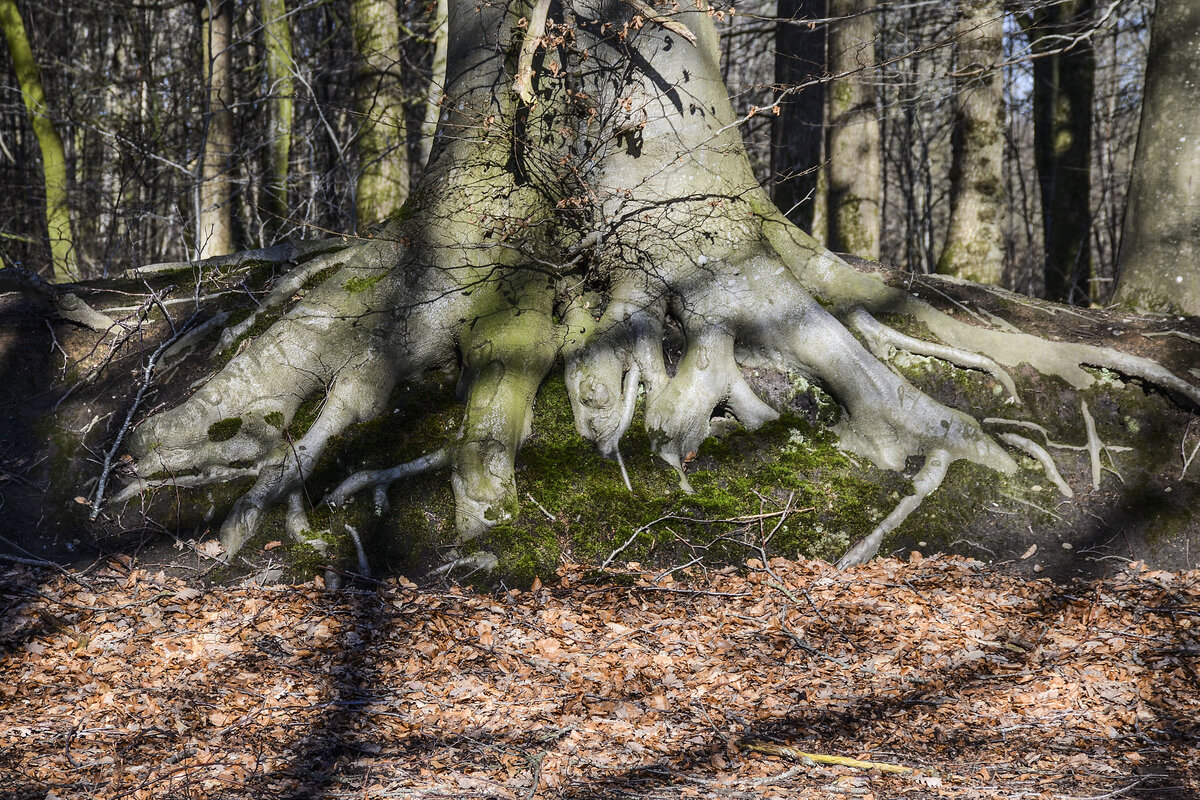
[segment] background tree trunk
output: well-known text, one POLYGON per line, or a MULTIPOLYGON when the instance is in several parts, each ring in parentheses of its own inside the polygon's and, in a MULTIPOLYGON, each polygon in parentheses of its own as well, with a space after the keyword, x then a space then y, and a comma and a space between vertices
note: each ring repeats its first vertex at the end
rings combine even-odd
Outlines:
POLYGON ((268 79, 268 148, 269 172, 266 182, 268 194, 266 210, 271 219, 270 227, 277 230, 289 215, 288 187, 291 147, 291 135, 294 107, 294 62, 290 21, 288 17, 286 0, 260 0, 260 4, 266 53, 266 67, 268 79))
POLYGON ((409 169, 404 100, 401 81, 400 22, 394 0, 354 0, 351 7, 351 20, 359 62, 358 76, 354 86, 356 108, 361 118, 357 141, 359 164, 355 206, 358 227, 390 218, 403 204, 409 189, 409 169))
POLYGON ((873 72, 875 67, 875 37, 874 0, 829 0, 829 15, 837 20, 830 23, 828 41, 830 71, 836 76, 829 88, 828 171, 828 246, 834 251, 851 253, 865 258, 878 259, 880 251, 882 169, 877 94, 873 72))
POLYGON ((70 281, 77 277, 74 247, 68 204, 67 159, 62 138, 49 115, 39 69, 32 52, 26 30, 14 0, 0 0, 0 19, 22 95, 41 152, 44 181, 47 230, 52 258, 54 280, 58 282, 70 281))
MULTIPOLYGON (((824 139, 825 83, 815 82, 784 99, 772 125, 772 173, 776 176, 772 194, 773 202, 800 228, 812 234, 824 139)), ((819 80, 826 70, 826 28, 824 24, 816 25, 805 24, 804 20, 818 20, 826 17, 826 0, 779 0, 777 8, 775 83, 782 90, 819 80)))
POLYGON ((417 162, 423 170, 427 164, 436 133, 446 76, 446 64, 448 49, 448 0, 434 0, 429 26, 432 43, 431 75, 426 102, 425 115, 421 131, 420 148, 417 162))
POLYGON ((1093 276, 1090 242, 1091 138, 1095 64, 1093 43, 1084 35, 1090 25, 1095 5, 1093 0, 1072 0, 1038 9, 1026 23, 1035 54, 1045 54, 1033 60, 1035 160, 1042 199, 1046 298, 1073 304, 1088 304, 1093 291, 1089 281, 1093 276))
POLYGON ((1115 300, 1124 306, 1200 316, 1200 106, 1200 5, 1192 0, 1159 0, 1152 30, 1141 123, 1126 208, 1115 300))
POLYGON ((996 67, 1003 59, 1003 19, 1002 0, 961 0, 956 30, 955 115, 951 174, 951 215, 945 244, 938 262, 938 272, 982 283, 999 284, 1002 278, 1004 259, 1002 220, 1005 203, 1003 173, 1003 160, 1005 121, 1002 75, 996 67))
POLYGON ((227 254, 233 251, 232 230, 231 163, 233 144, 233 98, 231 46, 232 42, 232 8, 228 0, 208 0, 201 5, 201 26, 202 54, 207 92, 207 111, 199 193, 197 243, 198 257, 202 259, 227 254))

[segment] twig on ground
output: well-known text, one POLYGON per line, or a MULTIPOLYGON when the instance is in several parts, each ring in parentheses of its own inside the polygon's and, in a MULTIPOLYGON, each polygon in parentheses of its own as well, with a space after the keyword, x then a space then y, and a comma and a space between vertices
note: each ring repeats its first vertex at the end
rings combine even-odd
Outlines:
POLYGON ((768 755, 777 755, 800 761, 808 760, 820 764, 848 766, 860 769, 876 769, 882 772, 904 774, 914 771, 910 767, 882 762, 863 761, 846 757, 811 753, 805 752, 795 748, 762 741, 744 741, 737 744, 740 748, 768 755))
POLYGON ((554 522, 556 521, 555 517, 541 504, 536 500, 532 494, 527 492, 527 497, 546 517, 549 521, 554 522))
POLYGON ((197 313, 193 313, 175 332, 157 348, 147 361, 143 369, 142 381, 111 447, 106 451, 98 483, 91 504, 90 520, 95 521, 100 515, 107 484, 113 468, 115 458, 127 434, 133 425, 134 419, 146 392, 152 384, 153 373, 159 359, 171 347, 187 332, 195 318, 197 313))

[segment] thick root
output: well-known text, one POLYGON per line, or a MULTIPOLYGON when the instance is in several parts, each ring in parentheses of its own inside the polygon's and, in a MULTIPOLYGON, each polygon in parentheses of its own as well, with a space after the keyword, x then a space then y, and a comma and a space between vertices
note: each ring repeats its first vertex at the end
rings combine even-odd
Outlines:
POLYGON ((999 436, 1000 440, 1027 453, 1041 464, 1046 474, 1063 496, 1070 498, 1074 496, 1073 490, 1063 479, 1052 457, 1042 446, 1026 438, 1012 433, 1004 433, 999 436))
POLYGON ((953 459, 947 452, 939 451, 928 456, 924 465, 913 480, 914 493, 902 499, 889 515, 866 537, 851 548, 836 564, 839 569, 865 563, 876 556, 885 536, 898 527, 912 512, 916 510, 927 496, 940 486, 953 459))
POLYGON ((476 537, 497 524, 513 519, 517 504, 514 468, 517 451, 531 432, 533 407, 538 387, 558 355, 559 336, 551 314, 552 295, 542 275, 517 273, 500 278, 478 292, 471 326, 461 335, 465 366, 461 381, 468 396, 462 427, 453 449, 452 486, 456 502, 456 528, 461 542, 476 537))
POLYGON ((998 381, 1004 388, 1013 402, 1019 404, 1020 399, 1011 376, 993 360, 974 352, 923 341, 903 334, 881 323, 862 309, 854 309, 848 316, 849 324, 867 340, 876 356, 882 360, 887 360, 889 347, 904 350, 915 355, 935 357, 960 367, 986 372, 998 381))

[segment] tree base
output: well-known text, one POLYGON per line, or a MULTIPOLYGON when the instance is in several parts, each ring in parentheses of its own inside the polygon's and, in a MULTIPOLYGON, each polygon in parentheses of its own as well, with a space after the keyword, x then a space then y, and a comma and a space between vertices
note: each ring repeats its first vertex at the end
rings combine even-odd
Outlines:
MULTIPOLYGON (((621 445, 632 491, 625 487, 620 467, 575 433, 571 404, 560 372, 552 371, 535 402, 532 431, 516 462, 517 515, 465 547, 457 543, 453 495, 445 470, 417 473, 387 490, 389 513, 377 516, 374 492, 357 494, 335 509, 319 505, 323 497, 357 469, 385 469, 438 450, 461 422, 462 404, 454 398, 452 373, 395 389, 378 419, 353 426, 333 441, 320 469, 308 477, 304 505, 318 547, 289 538, 286 504, 265 515, 261 530, 228 567, 178 542, 200 541, 220 524, 221 514, 254 480, 249 475, 193 488, 160 488, 91 523, 88 506, 76 501, 96 485, 100 463, 131 400, 129 377, 171 332, 162 321, 147 323, 144 338, 128 340, 92 382, 79 384, 107 353, 99 334, 62 319, 49 327, 37 308, 11 295, 0 306, 6 353, 25 354, 6 374, 3 408, 14 424, 4 431, 4 552, 26 558, 91 561, 96 555, 136 551, 149 561, 189 563, 220 578, 300 579, 332 568, 348 575, 360 572, 353 528, 375 573, 397 571, 418 579, 465 552, 490 551, 498 557, 498 570, 466 579, 519 585, 552 575, 563 562, 633 561, 668 568, 694 561, 713 568, 769 553, 837 559, 909 494, 919 461, 898 474, 842 452, 829 429, 841 412, 827 395, 793 376, 766 369, 742 371, 750 387, 783 415, 754 433, 737 427, 706 441, 685 467, 694 495, 683 494, 672 469, 654 456, 639 412, 621 445), (76 366, 64 376, 55 338, 76 366)), ((1087 402, 1098 440, 1117 449, 1103 454, 1100 488, 1095 491, 1088 450, 1047 447, 1074 496, 1065 499, 1033 458, 1017 453, 1022 469, 1010 478, 965 461, 950 466, 946 480, 882 544, 881 553, 949 551, 1055 577, 1108 572, 1130 558, 1169 569, 1195 568, 1200 557, 1200 457, 1180 481, 1184 457, 1200 443, 1200 428, 1193 416, 1155 389, 1107 375, 1084 391, 1025 367, 1015 372, 1024 405, 1013 408, 1000 385, 934 358, 901 354, 889 362, 911 382, 943 405, 972 409, 980 419, 1009 418, 1043 425, 1051 442, 1084 449, 1088 436, 1081 403, 1087 402)), ((1185 375, 1196 344, 1169 331, 1200 337, 1200 321, 1069 309, 934 277, 908 285, 944 311, 1003 319, 1026 333, 1130 350, 1185 375)), ((164 361, 145 409, 173 404, 213 370, 204 358, 219 334, 214 327, 186 359, 164 361)), ((129 305, 129 282, 112 281, 79 288, 86 301, 118 318, 129 305)), ((669 327, 664 348, 669 365, 682 354, 682 335, 669 327)), ((995 435, 1013 431, 1043 442, 1047 439, 1028 427, 984 423, 995 435)), ((243 293, 214 298, 235 314, 251 305, 243 293)), ((873 270, 898 286, 912 276, 873 270)), ((297 414, 297 426, 313 418, 315 404, 297 414)), ((472 570, 464 565, 447 576, 464 579, 472 570)), ((928 334, 909 323, 908 334, 928 334)))

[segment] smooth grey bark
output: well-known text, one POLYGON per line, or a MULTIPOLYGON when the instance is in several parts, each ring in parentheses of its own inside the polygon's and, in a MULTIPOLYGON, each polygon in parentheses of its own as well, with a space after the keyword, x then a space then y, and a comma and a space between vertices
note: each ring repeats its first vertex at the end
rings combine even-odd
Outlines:
POLYGON ((1003 0, 960 0, 955 31, 955 116, 952 142, 951 193, 951 214, 945 243, 937 265, 937 272, 996 286, 1001 282, 1004 263, 1003 213, 1005 206, 1003 167, 1005 120, 1002 75, 998 65, 1003 61, 1003 0))
POLYGON ((233 251, 232 232, 232 185, 230 177, 233 141, 233 83, 231 46, 232 42, 232 4, 227 0, 204 0, 200 8, 202 55, 206 93, 205 133, 201 161, 197 216, 196 249, 199 258, 204 259, 227 254, 233 251))
POLYGON ((1186 0, 1159 0, 1155 10, 1146 73, 1142 115, 1124 219, 1115 301, 1123 306, 1147 310, 1200 315, 1200 4, 1186 0))
POLYGON ((827 43, 829 68, 834 77, 828 89, 829 102, 827 151, 828 165, 828 246, 835 251, 850 253, 869 259, 879 258, 882 217, 882 160, 877 89, 875 85, 875 0, 829 0, 828 9, 831 19, 827 43))
POLYGON ((844 410, 835 430, 843 447, 885 469, 903 470, 911 457, 923 460, 913 489, 843 561, 859 563, 939 484, 950 464, 963 459, 1010 474, 1017 462, 972 416, 934 401, 891 370, 884 360, 897 347, 975 369, 1017 400, 1007 368, 1024 362, 1081 387, 1095 380, 1080 364, 1105 366, 1161 384, 1200 406, 1200 390, 1150 362, 1095 347, 1054 343, 1017 333, 976 328, 851 268, 789 222, 771 202, 751 171, 720 72, 716 31, 707 9, 685 8, 667 17, 620 0, 580 0, 569 36, 542 38, 525 103, 512 90, 530 11, 456 0, 450 3, 447 95, 430 164, 403 212, 369 240, 266 251, 244 257, 299 265, 282 279, 250 319, 229 328, 219 347, 237 346, 236 355, 181 405, 145 420, 130 437, 135 477, 110 501, 117 507, 146 490, 184 480, 193 486, 246 474, 257 480, 232 506, 220 532, 229 553, 242 547, 271 508, 284 505, 289 532, 309 542, 303 483, 336 435, 385 411, 392 388, 431 369, 458 366, 462 424, 437 450, 392 469, 357 472, 330 496, 341 501, 367 486, 385 497, 387 481, 449 467, 459 538, 468 539, 514 518, 517 508, 515 454, 529 434, 537 388, 555 363, 562 363, 577 431, 614 459, 640 405, 652 449, 678 473, 682 491, 689 491, 686 466, 711 432, 734 421, 753 429, 777 415, 747 384, 744 367, 796 372, 824 385, 844 410), (941 342, 922 342, 877 321, 884 313, 912 317, 941 342), (299 435, 285 434, 303 402, 322 400, 315 421, 299 435), (676 323, 687 339, 680 359, 668 365, 663 332, 676 323), (279 318, 245 344, 262 313, 279 318))

